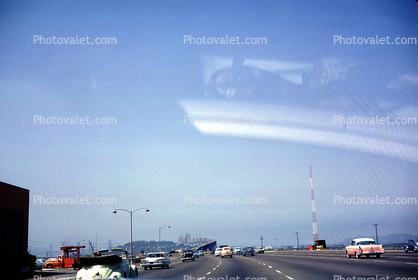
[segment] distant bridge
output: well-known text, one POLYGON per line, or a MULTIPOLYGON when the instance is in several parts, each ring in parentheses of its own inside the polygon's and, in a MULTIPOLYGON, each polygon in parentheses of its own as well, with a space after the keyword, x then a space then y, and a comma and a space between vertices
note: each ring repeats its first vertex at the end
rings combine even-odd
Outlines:
POLYGON ((209 248, 209 251, 214 251, 216 249, 217 245, 217 244, 216 240, 215 240, 202 244, 197 245, 191 248, 193 250, 200 250, 207 251, 209 248))

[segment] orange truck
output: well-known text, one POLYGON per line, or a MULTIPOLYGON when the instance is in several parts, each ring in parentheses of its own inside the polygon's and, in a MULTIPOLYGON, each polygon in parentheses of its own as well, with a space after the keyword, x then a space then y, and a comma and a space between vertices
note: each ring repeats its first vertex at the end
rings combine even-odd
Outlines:
POLYGON ((63 252, 63 254, 62 255, 58 255, 56 258, 52 258, 48 259, 45 263, 45 268, 72 268, 75 270, 77 270, 81 268, 79 260, 80 250, 80 248, 85 248, 85 246, 64 246, 60 248, 63 252))

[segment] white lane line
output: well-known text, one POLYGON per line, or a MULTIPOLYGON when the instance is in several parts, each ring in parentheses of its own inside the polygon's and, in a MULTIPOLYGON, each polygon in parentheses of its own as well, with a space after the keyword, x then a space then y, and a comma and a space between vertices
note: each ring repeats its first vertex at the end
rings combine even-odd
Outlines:
POLYGON ((272 266, 267 266, 270 268, 272 268, 272 266))
POLYGON ((266 265, 264 262, 263 265, 266 265))
POLYGON ((418 265, 418 263, 411 263, 407 262, 406 264, 418 265))
POLYGON ((277 272, 281 274, 282 274, 282 272, 278 270, 274 270, 277 272))
POLYGON ((284 276, 291 280, 293 280, 293 278, 289 276, 285 275, 287 276, 284 276))
POLYGON ((211 274, 211 272, 209 272, 205 275, 207 275, 211 274))
POLYGON ((213 268, 213 270, 216 270, 216 268, 213 268))

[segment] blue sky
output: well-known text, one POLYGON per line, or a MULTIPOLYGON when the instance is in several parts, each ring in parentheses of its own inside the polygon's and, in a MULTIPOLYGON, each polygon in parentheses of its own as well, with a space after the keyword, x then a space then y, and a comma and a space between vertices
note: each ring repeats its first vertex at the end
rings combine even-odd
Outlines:
POLYGON ((374 236, 373 223, 379 223, 379 234, 417 233, 417 204, 352 205, 334 203, 335 197, 382 197, 417 198, 418 125, 342 125, 334 121, 335 116, 363 118, 385 117, 418 118, 417 96, 418 82, 417 45, 341 45, 333 43, 334 34, 348 37, 417 37, 417 4, 413 1, 330 2, 326 1, 250 1, 149 1, 85 2, 59 1, 22 2, 0 1, 0 51, 1 181, 29 189, 31 194, 29 242, 35 251, 63 242, 81 242, 85 239, 123 243, 129 241, 129 215, 125 213, 111 214, 114 208, 134 209, 149 206, 149 214, 143 211, 134 213, 134 240, 158 240, 158 227, 168 224, 173 228, 163 230, 163 239, 177 241, 179 235, 190 233, 192 237, 213 237, 223 244, 256 245, 264 235, 265 245, 295 244, 294 232, 299 231, 300 244, 311 244, 312 236, 309 166, 312 166, 319 235, 329 243, 336 243, 350 237, 374 236), (262 37, 268 40, 266 45, 195 45, 183 43, 184 35, 199 37, 262 37), (34 44, 34 35, 63 37, 117 38, 117 45, 72 45, 34 44), (44 198, 61 197, 116 198, 117 205, 59 205, 34 203, 35 196, 44 198), (117 119, 117 124, 99 125, 53 125, 34 123, 35 116, 63 118, 80 117, 117 119), (221 198, 229 197, 265 199, 265 204, 190 204, 185 198, 221 198), (185 117, 263 118, 267 122, 256 124, 185 122, 185 117), (230 83, 222 83, 229 76, 230 83))

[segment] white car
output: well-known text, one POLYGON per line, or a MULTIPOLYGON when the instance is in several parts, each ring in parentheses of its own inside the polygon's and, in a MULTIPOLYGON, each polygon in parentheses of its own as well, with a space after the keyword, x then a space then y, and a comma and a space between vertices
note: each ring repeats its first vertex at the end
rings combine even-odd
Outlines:
POLYGON ((379 259, 380 255, 385 253, 385 251, 383 247, 383 245, 376 244, 376 243, 373 239, 369 238, 356 238, 358 239, 353 239, 350 245, 346 246, 345 251, 346 249, 346 255, 349 259, 352 256, 359 258, 364 254, 367 258, 374 254, 379 259))
POLYGON ((221 256, 222 248, 216 248, 215 253, 214 252, 215 257, 220 256, 221 256))
POLYGON ((80 263, 83 267, 77 272, 76 279, 77 280, 104 279, 117 278, 138 278, 138 271, 137 267, 133 265, 129 265, 129 261, 126 257, 128 253, 121 248, 117 248, 110 251, 106 250, 99 250, 94 256, 88 257, 80 257, 80 263))
POLYGON ((152 253, 148 253, 145 259, 142 260, 140 264, 144 269, 145 270, 149 268, 152 269, 153 267, 168 268, 171 261, 170 260, 165 252, 154 252, 152 253))
POLYGON ((233 254, 242 254, 241 249, 241 247, 235 247, 233 251, 233 254))

